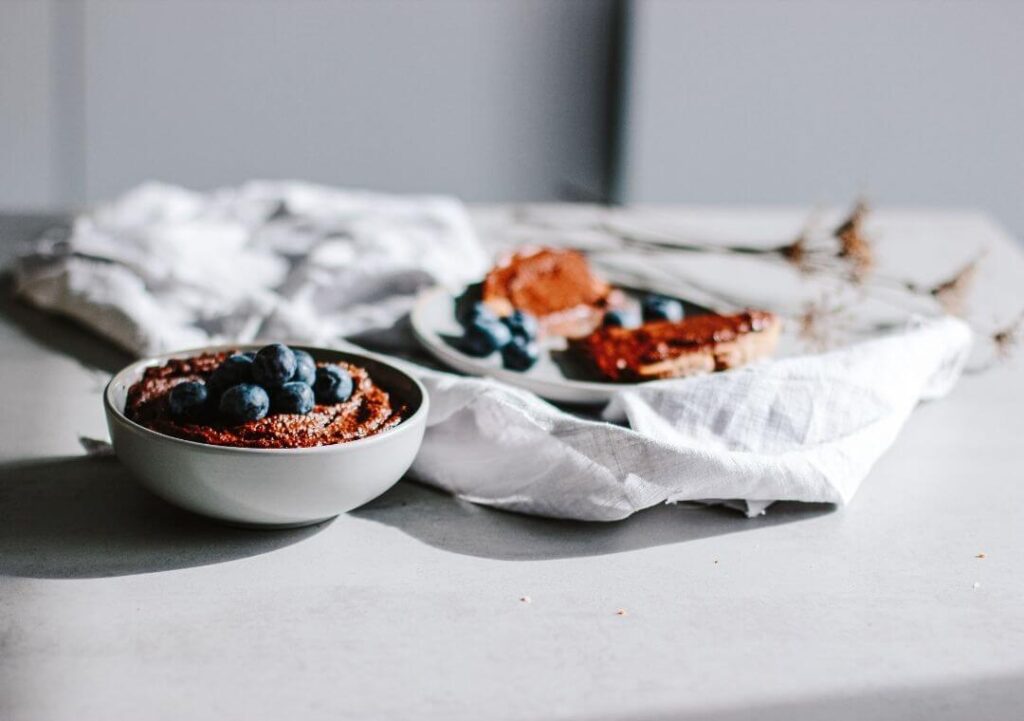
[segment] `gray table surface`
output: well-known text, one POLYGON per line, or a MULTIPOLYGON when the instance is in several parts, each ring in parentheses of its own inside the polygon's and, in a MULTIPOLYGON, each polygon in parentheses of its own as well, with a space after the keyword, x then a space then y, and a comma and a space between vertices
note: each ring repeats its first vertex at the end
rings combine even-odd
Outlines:
MULTIPOLYGON (((1021 359, 964 378, 949 398, 921 406, 846 508, 779 504, 755 520, 718 508, 660 507, 613 525, 579 524, 527 518, 475 507, 406 480, 365 508, 316 527, 281 533, 228 529, 181 512, 142 492, 117 461, 85 458, 76 436, 105 434, 99 395, 108 373, 127 360, 78 328, 13 302, 5 286, 0 310, 0 719, 7 721, 82 719, 624 719, 871 719, 1019 718, 1024 700, 1024 380, 1021 359)), ((890 260, 924 265, 970 254, 969 242, 990 247, 977 299, 983 322, 1018 311, 1024 303, 1024 260, 1014 242, 983 216, 967 213, 891 213, 890 260)), ((45 217, 0 218, 0 246, 5 256, 46 222, 45 217)))

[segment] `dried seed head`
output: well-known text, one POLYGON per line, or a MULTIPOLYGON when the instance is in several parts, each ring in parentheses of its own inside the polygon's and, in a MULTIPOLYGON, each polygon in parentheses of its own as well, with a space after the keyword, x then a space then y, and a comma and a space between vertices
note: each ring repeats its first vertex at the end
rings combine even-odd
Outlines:
POLYGON ((864 200, 858 200, 848 217, 835 229, 834 236, 839 240, 840 246, 837 256, 849 264, 851 277, 856 282, 863 282, 870 273, 874 265, 874 253, 870 239, 864 234, 863 225, 869 211, 869 207, 864 200))
POLYGON ((972 287, 980 261, 984 254, 984 252, 959 270, 950 278, 937 284, 928 291, 948 314, 960 316, 964 313, 968 296, 972 287))
POLYGON ((819 213, 816 209, 808 217, 799 233, 791 242, 776 249, 783 259, 794 267, 801 273, 808 274, 824 269, 822 261, 827 259, 831 252, 817 245, 813 241, 816 236, 821 234, 815 232, 820 220, 819 213))
POLYGON ((809 257, 807 236, 802 232, 792 243, 782 246, 778 249, 783 258, 801 272, 806 273, 810 272, 811 268, 808 263, 809 257))
POLYGON ((994 345, 997 357, 1001 360, 1005 360, 1009 359, 1024 339, 1024 311, 1012 323, 1000 330, 992 334, 991 338, 994 345))
POLYGON ((862 228, 863 223, 869 211, 869 207, 865 199, 859 198, 855 203, 848 215, 834 231, 834 235, 841 238, 844 235, 859 232, 862 228))

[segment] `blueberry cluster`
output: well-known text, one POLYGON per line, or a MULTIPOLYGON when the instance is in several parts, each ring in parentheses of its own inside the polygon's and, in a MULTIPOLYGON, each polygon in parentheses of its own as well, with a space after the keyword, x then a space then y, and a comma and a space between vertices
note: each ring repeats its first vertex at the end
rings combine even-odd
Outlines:
POLYGON ((345 401, 351 396, 354 386, 352 376, 339 366, 329 365, 318 368, 309 353, 280 344, 271 344, 257 351, 231 355, 218 366, 206 381, 187 381, 174 386, 167 398, 172 415, 184 418, 197 415, 208 409, 215 409, 226 421, 238 423, 261 419, 269 413, 308 414, 317 402, 327 405, 345 401))
POLYGON ((642 322, 661 321, 680 321, 684 316, 683 304, 678 300, 658 294, 648 294, 641 299, 640 314, 633 308, 615 308, 606 312, 603 319, 603 325, 629 328, 638 327, 642 322))
POLYGON ((457 304, 456 313, 458 320, 465 332, 461 340, 461 349, 466 353, 475 357, 487 357, 496 351, 500 352, 504 368, 517 371, 526 371, 534 365, 540 356, 537 343, 538 323, 532 315, 519 310, 500 318, 481 302, 457 304))

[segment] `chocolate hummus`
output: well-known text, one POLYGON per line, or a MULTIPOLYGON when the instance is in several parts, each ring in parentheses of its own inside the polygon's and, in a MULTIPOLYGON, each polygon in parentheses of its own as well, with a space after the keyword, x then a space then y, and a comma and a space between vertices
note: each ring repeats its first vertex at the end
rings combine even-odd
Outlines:
POLYGON ((146 369, 142 379, 130 388, 127 395, 125 414, 129 419, 149 429, 182 439, 215 445, 255 448, 296 448, 331 445, 370 436, 401 423, 404 408, 393 408, 388 394, 374 383, 364 368, 342 362, 336 363, 351 374, 355 389, 348 400, 334 405, 316 405, 309 414, 271 414, 261 419, 237 425, 226 423, 213 408, 188 421, 172 417, 167 399, 168 392, 178 383, 189 380, 206 380, 223 360, 231 354, 226 352, 168 361, 165 365, 146 369))

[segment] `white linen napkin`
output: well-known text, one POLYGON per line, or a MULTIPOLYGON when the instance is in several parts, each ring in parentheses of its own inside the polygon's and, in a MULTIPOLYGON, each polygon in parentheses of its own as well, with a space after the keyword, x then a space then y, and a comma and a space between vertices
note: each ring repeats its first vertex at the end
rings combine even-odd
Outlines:
MULTIPOLYGON (((939 397, 951 390, 968 356, 971 339, 967 325, 951 317, 910 323, 905 330, 822 354, 785 358, 726 373, 650 383, 617 393, 602 422, 567 413, 527 392, 493 380, 462 377, 409 364, 429 388, 431 410, 425 442, 412 470, 416 477, 472 501, 519 512, 584 520, 616 520, 663 501, 743 501, 750 516, 777 500, 846 503, 919 401, 939 397)), ((460 203, 451 199, 394 197, 290 183, 254 183, 205 195, 166 186, 146 185, 76 221, 69 237, 44 237, 15 263, 16 292, 41 308, 71 316, 139 356, 217 342, 280 339, 339 347, 347 334, 390 325, 408 309, 418 289, 438 282, 454 288, 481 276, 489 262, 460 203)))
POLYGON ((776 499, 843 504, 850 499, 876 459, 888 448, 918 401, 945 395, 958 379, 971 338, 965 323, 949 318, 828 353, 783 359, 725 373, 650 383, 618 394, 604 414, 611 419, 626 417, 628 427, 575 418, 527 393, 496 382, 432 374, 426 378, 433 405, 426 441, 415 466, 421 478, 470 500, 515 511, 588 520, 616 520, 661 502, 743 499, 754 516, 776 499))
POLYGON ((461 204, 449 198, 396 196, 338 190, 300 183, 253 182, 238 188, 202 194, 166 185, 146 184, 74 221, 70 236, 58 234, 42 238, 16 265, 17 293, 41 307, 74 317, 130 352, 146 355, 215 343, 281 336, 321 344, 371 328, 388 325, 408 310, 418 290, 439 283, 455 288, 481 276, 488 262, 461 204))

